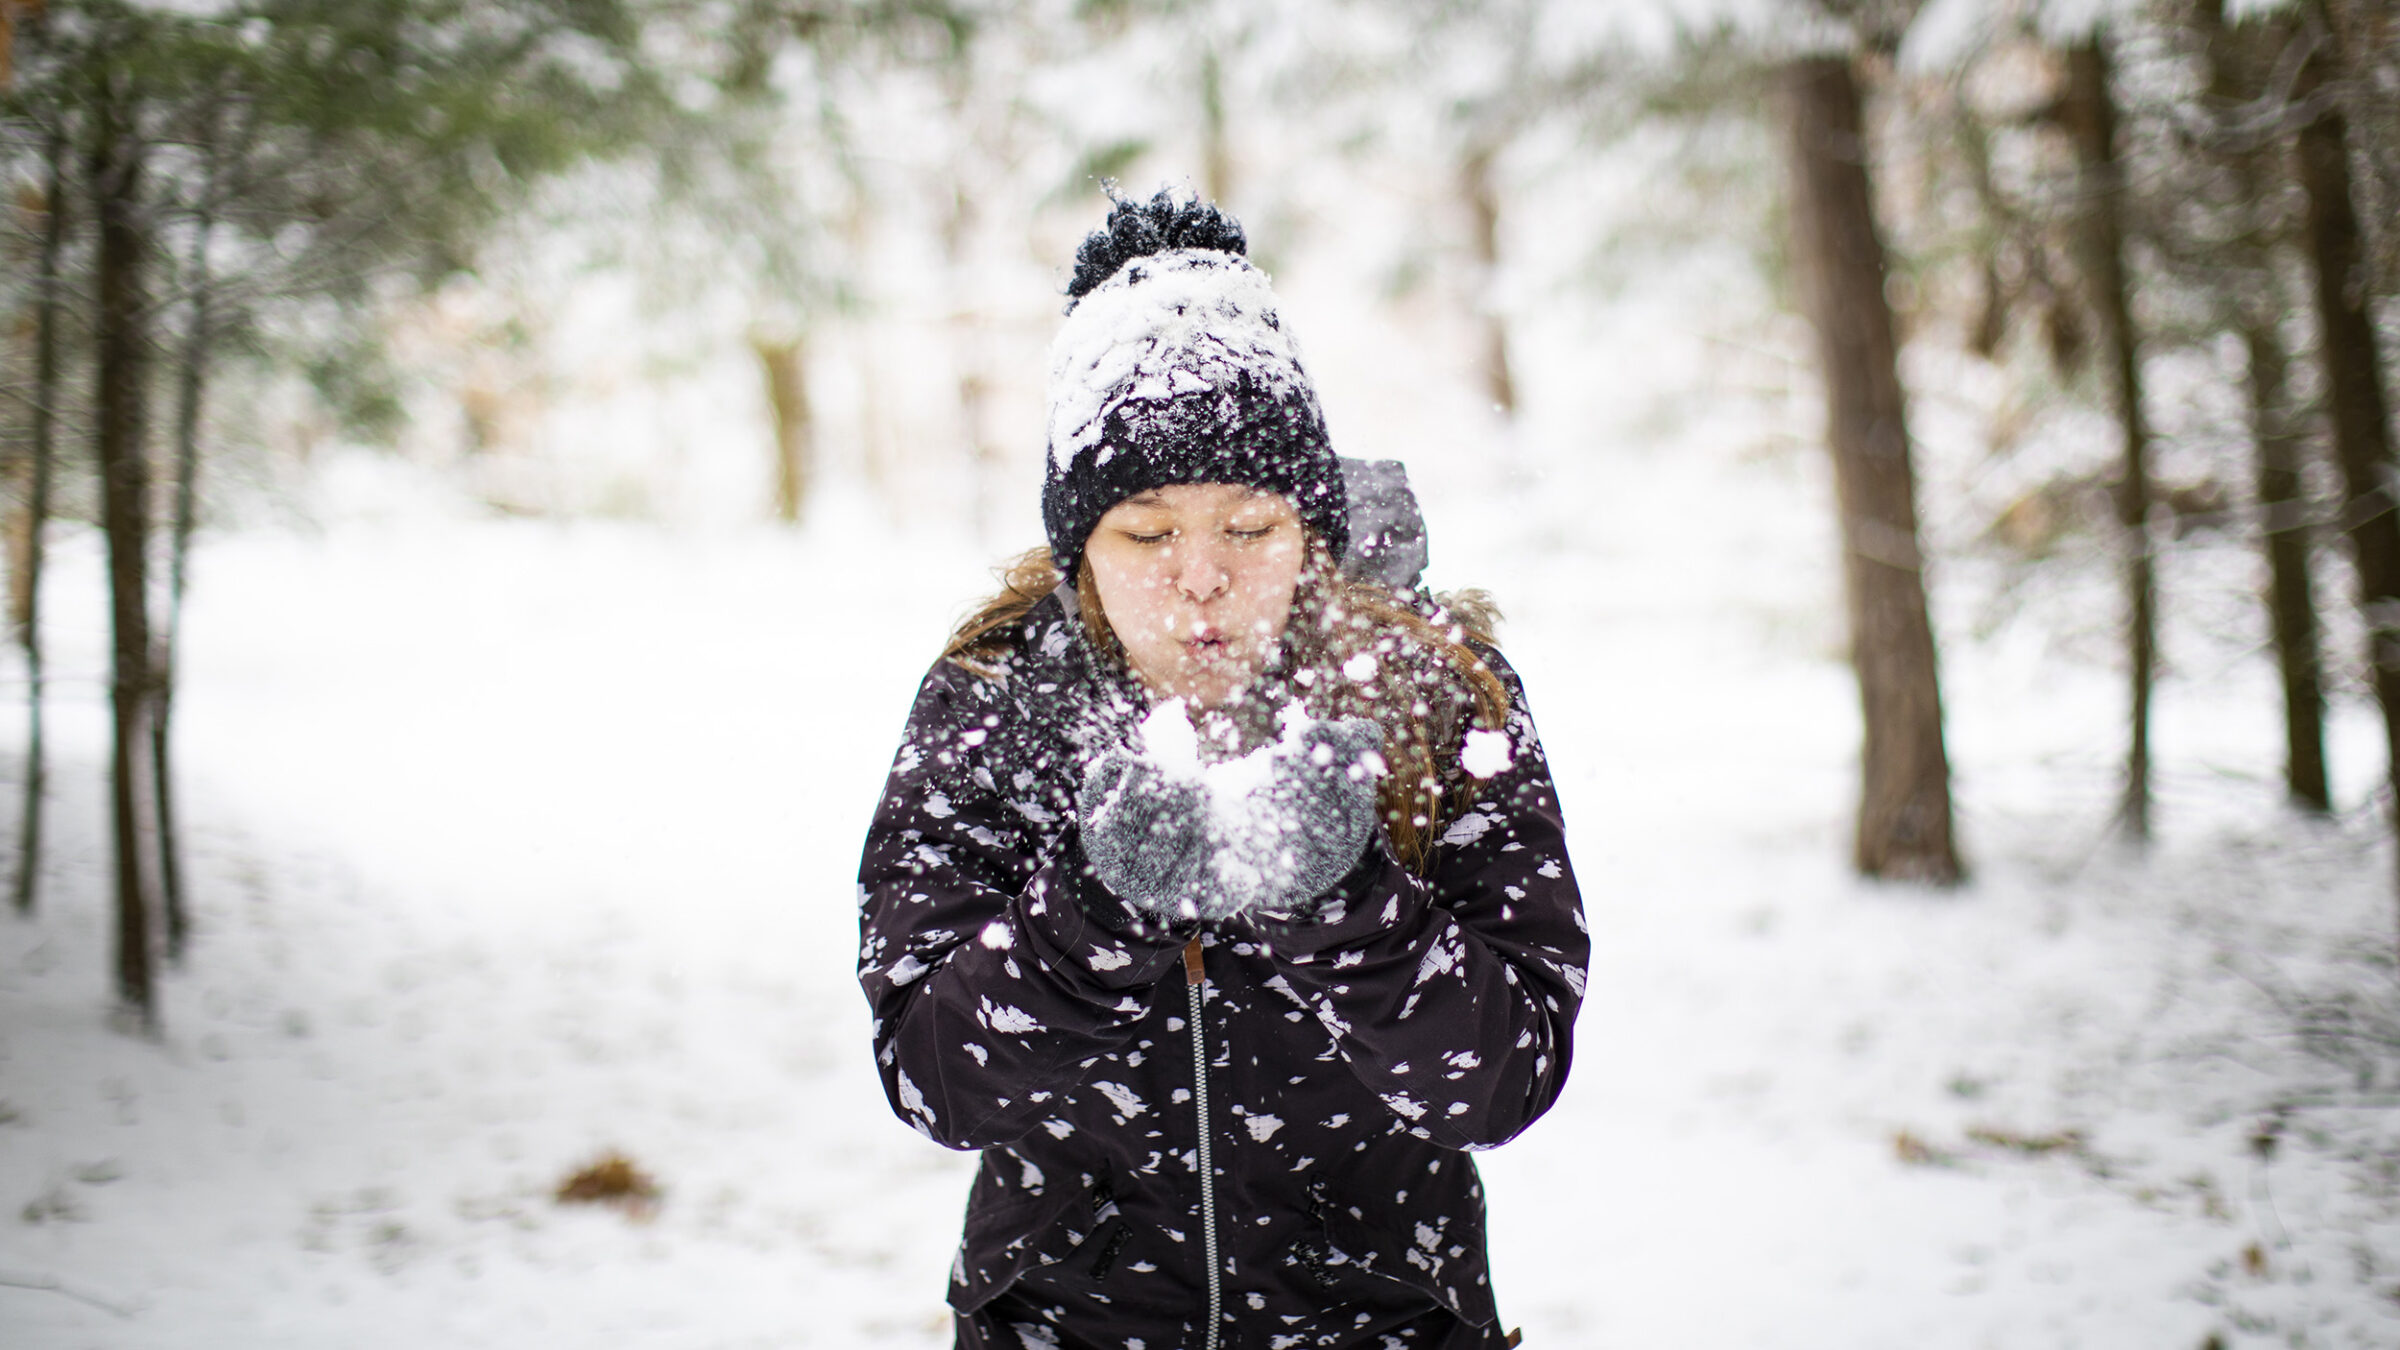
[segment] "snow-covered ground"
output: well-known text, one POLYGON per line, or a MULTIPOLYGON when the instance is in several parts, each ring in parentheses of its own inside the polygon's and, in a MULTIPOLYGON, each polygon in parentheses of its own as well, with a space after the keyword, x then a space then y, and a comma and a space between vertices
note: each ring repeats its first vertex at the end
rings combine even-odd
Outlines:
MULTIPOLYGON (((2104 559, 2012 572, 1976 545, 2005 479, 2091 469, 2105 437, 2085 426, 1993 455, 1994 371, 1910 350, 1961 830, 1975 880, 1955 893, 1860 884, 1846 870, 1858 731, 1804 338, 1778 315, 1738 230, 1693 218, 1591 300, 1584 227, 1601 203, 1653 209, 1687 143, 1661 135, 1602 164, 1533 162, 1512 333, 1526 416, 1507 431, 1474 404, 1473 340, 1431 293, 1375 300, 1411 210, 1325 212, 1278 282, 1345 453, 1405 457, 1426 503, 1437 585, 1491 588, 1557 771, 1596 944, 1574 1075, 1554 1114, 1487 1156, 1497 1295, 1534 1350, 2031 1350, 2400 1345, 2400 1032, 2391 851, 2376 803, 2381 733, 2353 690, 2336 701, 2337 817, 2305 821, 2279 802, 2276 702, 2240 541, 2201 535, 2164 558, 2169 672, 2156 713, 2160 837, 2145 854, 2111 840, 2122 696, 2104 559)), ((434 473, 332 453, 302 486, 324 500, 203 537, 177 711, 196 943, 165 983, 161 1043, 109 1031, 103 606, 98 541, 63 528, 46 604, 61 683, 42 912, 0 919, 0 1349, 937 1347, 948 1343, 942 1296, 971 1166, 894 1121, 876 1084, 853 966, 855 853, 917 677, 1001 550, 1034 542, 1040 361, 1057 277, 1023 259, 990 283, 1040 322, 993 328, 989 357, 1014 461, 963 486, 944 349, 949 296, 823 344, 827 484, 799 532, 740 525, 760 436, 746 351, 668 399, 630 376, 571 388, 545 442, 481 467, 676 486, 641 500, 664 524, 495 519, 434 473), (552 1202, 563 1177, 613 1149, 655 1176, 664 1196, 647 1218, 552 1202), (881 498, 862 489, 878 435, 909 452, 881 498), (994 520, 944 527, 989 487, 994 520), (874 381, 842 372, 896 352, 874 381)), ((0 817, 11 848, 23 724, 0 700, 0 817)), ((619 338, 639 323, 561 324, 619 338)))
MULTIPOLYGON (((894 1122, 876 1089, 852 967, 854 851, 917 673, 989 562, 942 534, 901 530, 838 485, 799 534, 475 519, 445 511, 212 538, 202 551, 181 712, 197 943, 166 983, 162 1044, 107 1030, 99 554, 89 535, 64 534, 52 595, 65 687, 42 913, 0 922, 0 1335, 8 1347, 941 1346, 942 1292, 970 1166, 894 1122), (550 1200, 564 1175, 614 1148, 654 1175, 665 1196, 647 1220, 550 1200)), ((1469 469, 1425 464, 1441 581, 1490 584, 1559 771, 1597 947, 1573 1081, 1554 1114, 1486 1160, 1501 1308, 1536 1347, 2080 1347, 2400 1344, 2400 1204, 2390 1043, 2345 1068, 2300 1047, 2294 1008, 2343 987, 2392 1013, 2390 853, 2370 805, 2374 725, 2347 707, 2334 738, 2347 812, 2310 823, 2276 804, 2272 696, 2258 659, 2167 685, 2159 717, 2162 837, 2145 856, 2107 839, 2117 681, 2011 636, 1953 640, 1944 655, 1971 886, 1952 894, 1856 883, 1843 868, 1857 716, 1839 645, 1815 460, 1627 452, 1511 490, 1448 491, 1469 469), (1572 520, 1537 505, 1572 489, 1572 520)))

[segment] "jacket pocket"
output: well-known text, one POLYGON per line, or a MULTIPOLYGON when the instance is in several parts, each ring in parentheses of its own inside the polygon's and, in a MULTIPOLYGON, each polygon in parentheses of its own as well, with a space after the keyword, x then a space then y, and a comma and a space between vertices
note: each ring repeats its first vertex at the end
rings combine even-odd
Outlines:
POLYGON ((1381 1211, 1330 1195, 1320 1186, 1315 1191, 1324 1247, 1320 1251, 1305 1243, 1293 1251, 1293 1261, 1332 1294, 1341 1282, 1367 1276, 1408 1286, 1474 1326, 1489 1326, 1497 1314, 1490 1290, 1480 1206, 1466 1206, 1453 1213, 1414 1216, 1386 1207, 1381 1211))
POLYGON ((1105 1171, 1089 1186, 1051 1186, 1038 1193, 993 1185, 981 1176, 972 1194, 961 1245, 953 1266, 947 1301, 960 1313, 972 1313, 1015 1283, 1029 1269, 1063 1262, 1084 1248, 1102 1228, 1122 1228, 1105 1171))

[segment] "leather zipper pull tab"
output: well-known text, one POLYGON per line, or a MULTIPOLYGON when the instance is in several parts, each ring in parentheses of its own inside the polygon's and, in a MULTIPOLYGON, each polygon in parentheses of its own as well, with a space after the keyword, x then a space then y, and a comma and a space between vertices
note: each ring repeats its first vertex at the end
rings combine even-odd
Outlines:
POLYGON ((1187 985, 1198 985, 1204 983, 1205 978, 1203 966, 1202 945, 1199 936, 1195 936, 1187 942, 1182 953, 1187 985))

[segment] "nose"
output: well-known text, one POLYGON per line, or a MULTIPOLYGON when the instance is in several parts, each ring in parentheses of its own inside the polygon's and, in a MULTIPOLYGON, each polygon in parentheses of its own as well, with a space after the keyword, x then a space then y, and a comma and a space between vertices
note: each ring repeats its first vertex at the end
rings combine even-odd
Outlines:
POLYGON ((1180 542, 1174 583, 1177 590, 1196 602, 1207 602, 1229 589, 1231 576, 1220 549, 1211 539, 1187 539, 1180 542))

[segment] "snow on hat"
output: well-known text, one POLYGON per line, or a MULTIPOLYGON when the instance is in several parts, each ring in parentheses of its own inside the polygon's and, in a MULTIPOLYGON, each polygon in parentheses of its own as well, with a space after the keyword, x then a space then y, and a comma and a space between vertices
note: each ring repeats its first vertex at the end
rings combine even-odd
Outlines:
POLYGON ((1247 244, 1239 225, 1209 204, 1161 191, 1146 204, 1117 200, 1104 228, 1087 237, 1079 252, 1066 321, 1053 343, 1049 384, 1048 460, 1042 510, 1053 559, 1068 577, 1074 576, 1090 532, 1107 510, 1133 494, 1178 483, 1232 483, 1279 493, 1324 537, 1338 559, 1347 553, 1349 528, 1343 482, 1316 397, 1265 275, 1241 256, 1247 244))

